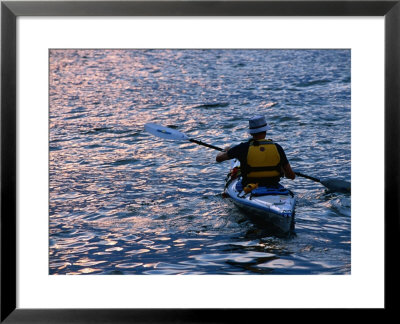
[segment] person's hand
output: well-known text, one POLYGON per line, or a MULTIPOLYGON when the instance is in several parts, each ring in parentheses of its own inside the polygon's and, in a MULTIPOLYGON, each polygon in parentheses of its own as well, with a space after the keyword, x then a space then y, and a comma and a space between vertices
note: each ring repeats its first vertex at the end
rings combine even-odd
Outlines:
POLYGON ((217 162, 219 163, 230 159, 227 153, 227 152, 230 148, 231 147, 228 147, 224 148, 221 152, 217 154, 216 159, 217 162))

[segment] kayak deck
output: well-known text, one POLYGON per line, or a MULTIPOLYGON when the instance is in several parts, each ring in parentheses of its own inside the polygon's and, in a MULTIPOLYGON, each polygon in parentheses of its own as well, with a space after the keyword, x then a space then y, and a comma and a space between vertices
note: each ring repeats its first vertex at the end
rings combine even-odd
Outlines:
POLYGON ((228 176, 225 189, 225 192, 237 207, 243 211, 244 211, 247 217, 254 222, 263 224, 266 223, 270 224, 284 232, 288 232, 291 230, 294 223, 294 213, 296 200, 293 193, 286 189, 281 185, 273 187, 260 187, 247 194, 243 191, 243 187, 241 184, 241 177, 232 178, 228 176))

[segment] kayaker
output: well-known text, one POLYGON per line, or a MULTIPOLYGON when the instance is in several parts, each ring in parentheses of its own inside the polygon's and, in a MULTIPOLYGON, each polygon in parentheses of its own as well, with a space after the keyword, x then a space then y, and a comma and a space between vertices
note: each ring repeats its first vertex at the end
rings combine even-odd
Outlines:
POLYGON ((266 139, 266 135, 268 127, 264 116, 255 116, 249 120, 249 133, 253 136, 250 140, 230 148, 226 148, 216 156, 216 161, 220 163, 224 161, 236 158, 240 161, 242 180, 242 184, 245 185, 252 183, 258 183, 259 186, 272 185, 277 185, 283 176, 290 179, 295 179, 295 174, 292 169, 284 151, 280 145, 272 141, 266 139))

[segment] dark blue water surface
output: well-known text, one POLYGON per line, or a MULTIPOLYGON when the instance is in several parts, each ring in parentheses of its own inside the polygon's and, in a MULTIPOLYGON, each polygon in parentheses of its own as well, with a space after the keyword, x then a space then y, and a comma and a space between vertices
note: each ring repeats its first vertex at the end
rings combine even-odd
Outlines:
POLYGON ((256 114, 265 114, 270 126, 268 137, 280 143, 294 169, 322 179, 331 178, 350 181, 351 149, 350 123, 351 57, 349 50, 50 50, 50 163, 49 274, 351 274, 351 231, 350 194, 327 192, 321 184, 302 178, 281 181, 297 196, 295 231, 292 235, 282 237, 269 229, 254 225, 227 199, 221 197, 230 162, 215 163, 216 151, 188 142, 176 142, 159 139, 144 131, 144 124, 151 122, 175 128, 193 138, 218 146, 225 147, 247 139, 247 119, 256 114))

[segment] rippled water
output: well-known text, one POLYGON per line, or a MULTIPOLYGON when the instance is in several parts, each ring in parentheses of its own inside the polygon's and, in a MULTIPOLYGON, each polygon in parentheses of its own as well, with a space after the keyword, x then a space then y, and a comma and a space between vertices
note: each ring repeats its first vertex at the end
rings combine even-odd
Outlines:
POLYGON ((215 160, 216 151, 187 142, 179 143, 157 139, 143 130, 144 123, 152 122, 175 128, 196 139, 218 146, 228 146, 247 139, 247 118, 255 114, 265 114, 270 126, 269 137, 282 145, 294 169, 316 177, 350 180, 351 145, 350 130, 350 50, 50 50, 50 211, 49 220, 50 242, 49 274, 349 274, 351 267, 350 195, 327 192, 322 185, 303 178, 281 181, 297 195, 295 233, 284 238, 267 228, 257 227, 245 218, 222 193, 229 162, 217 164, 215 160))

